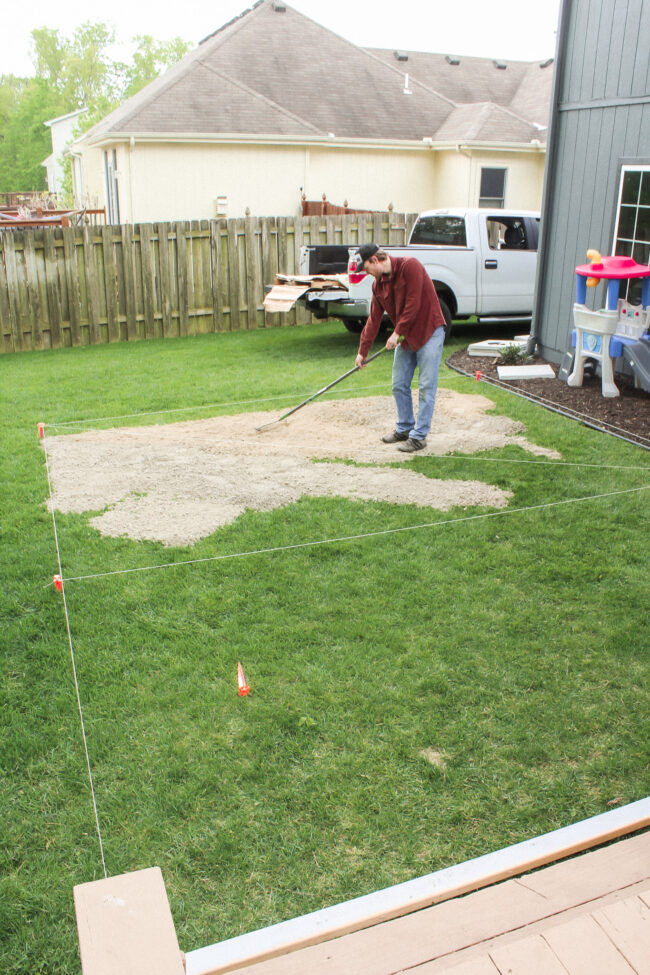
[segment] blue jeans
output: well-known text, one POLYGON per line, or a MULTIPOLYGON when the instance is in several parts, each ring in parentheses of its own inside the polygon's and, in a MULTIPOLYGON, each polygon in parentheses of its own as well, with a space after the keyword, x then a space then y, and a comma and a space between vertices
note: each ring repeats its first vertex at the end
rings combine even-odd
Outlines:
POLYGON ((422 440, 426 438, 430 428, 434 410, 440 364, 442 356, 444 337, 444 327, 438 327, 426 344, 416 351, 404 348, 400 343, 395 349, 392 374, 392 390, 397 410, 396 432, 408 433, 412 439, 422 440), (420 370, 418 375, 419 389, 418 414, 417 423, 414 417, 411 384, 416 367, 420 370))

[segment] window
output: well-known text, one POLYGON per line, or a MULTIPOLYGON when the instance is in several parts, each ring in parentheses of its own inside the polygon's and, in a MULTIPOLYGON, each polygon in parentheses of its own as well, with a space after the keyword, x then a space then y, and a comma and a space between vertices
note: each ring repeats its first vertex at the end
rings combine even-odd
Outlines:
POLYGON ((504 208, 505 202, 505 195, 506 169, 488 168, 481 168, 481 181, 480 190, 479 207, 484 208, 504 208))
POLYGON ((410 244, 422 244, 448 246, 467 247, 465 221, 463 217, 447 215, 435 215, 437 216, 422 217, 416 222, 411 235, 410 244))
POLYGON ((527 221, 521 217, 490 216, 486 218, 486 224, 489 247, 495 250, 522 250, 526 251, 537 250, 537 221, 531 218, 527 221))
MULTIPOLYGON (((650 264, 650 165, 646 166, 622 166, 613 253, 616 255, 631 256, 638 264, 650 264)), ((640 304, 642 283, 640 279, 634 279, 628 283, 627 289, 621 286, 621 296, 633 304, 640 304)))

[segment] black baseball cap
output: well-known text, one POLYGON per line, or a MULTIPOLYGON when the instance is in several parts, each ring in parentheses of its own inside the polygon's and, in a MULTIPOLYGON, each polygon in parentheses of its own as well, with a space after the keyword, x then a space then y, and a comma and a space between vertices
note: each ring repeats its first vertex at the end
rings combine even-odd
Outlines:
POLYGON ((357 271, 363 270, 363 264, 379 251, 379 247, 374 243, 367 243, 360 246, 359 248, 357 258, 357 271))

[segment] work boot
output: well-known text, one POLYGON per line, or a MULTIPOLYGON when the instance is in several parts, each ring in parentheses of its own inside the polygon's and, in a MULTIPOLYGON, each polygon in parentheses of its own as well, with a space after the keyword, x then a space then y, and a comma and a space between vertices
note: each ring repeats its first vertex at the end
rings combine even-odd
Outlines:
POLYGON ((395 430, 392 433, 382 436, 382 442, 389 444, 395 443, 400 441, 404 441, 408 440, 409 436, 408 432, 399 432, 395 430))
POLYGON ((426 445, 426 439, 416 439, 409 437, 405 442, 399 445, 397 449, 403 452, 412 453, 423 449, 426 445))

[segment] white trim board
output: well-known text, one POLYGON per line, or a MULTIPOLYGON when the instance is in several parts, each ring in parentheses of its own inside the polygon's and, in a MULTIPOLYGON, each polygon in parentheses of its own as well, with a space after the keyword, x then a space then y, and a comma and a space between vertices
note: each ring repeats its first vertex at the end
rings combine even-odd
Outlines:
POLYGON ((650 797, 583 821, 413 880, 256 931, 186 953, 186 975, 215 975, 372 926, 509 878, 644 828, 650 825, 650 797))
POLYGON ((468 345, 467 354, 473 357, 500 357, 502 350, 514 345, 518 346, 523 350, 526 346, 529 340, 530 336, 527 335, 523 336, 516 336, 511 339, 490 339, 468 345))
POLYGON ((555 379, 555 373, 552 367, 546 363, 542 365, 527 365, 497 366, 497 371, 499 379, 507 379, 511 380, 520 379, 551 378, 555 379))

